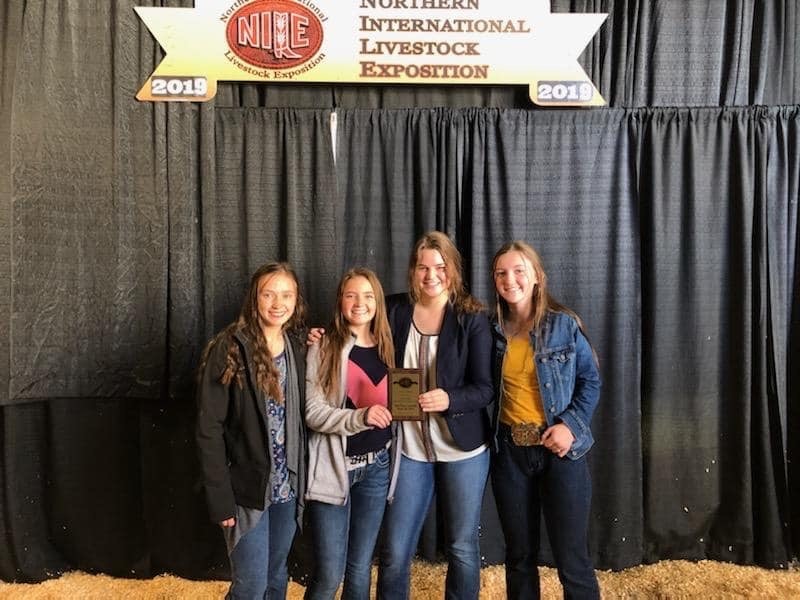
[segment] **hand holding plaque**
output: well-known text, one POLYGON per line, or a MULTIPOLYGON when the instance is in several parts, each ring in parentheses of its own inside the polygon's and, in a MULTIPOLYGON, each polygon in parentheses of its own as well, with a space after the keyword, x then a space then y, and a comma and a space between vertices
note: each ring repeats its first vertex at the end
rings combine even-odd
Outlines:
POLYGON ((421 369, 409 369, 395 368, 389 370, 388 401, 389 409, 392 414, 392 419, 396 421, 413 420, 422 420, 423 414, 419 402, 419 396, 421 392, 422 374, 421 369))

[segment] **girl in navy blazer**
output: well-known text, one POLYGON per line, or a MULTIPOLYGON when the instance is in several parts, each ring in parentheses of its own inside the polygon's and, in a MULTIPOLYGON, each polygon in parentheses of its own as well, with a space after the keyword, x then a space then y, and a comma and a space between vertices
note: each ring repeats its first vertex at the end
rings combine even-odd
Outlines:
POLYGON ((408 272, 409 293, 388 298, 388 315, 395 346, 395 362, 398 367, 422 369, 423 390, 418 399, 424 418, 420 421, 402 421, 397 426, 402 428, 402 451, 394 499, 387 509, 384 522, 385 536, 380 555, 378 598, 408 598, 410 567, 424 521, 436 491, 442 516, 448 567, 445 597, 463 599, 478 598, 480 583, 479 518, 489 466, 489 426, 486 407, 492 400, 491 361, 492 340, 488 320, 479 302, 467 293, 463 285, 460 254, 447 235, 435 231, 426 234, 418 241, 410 257, 408 272))

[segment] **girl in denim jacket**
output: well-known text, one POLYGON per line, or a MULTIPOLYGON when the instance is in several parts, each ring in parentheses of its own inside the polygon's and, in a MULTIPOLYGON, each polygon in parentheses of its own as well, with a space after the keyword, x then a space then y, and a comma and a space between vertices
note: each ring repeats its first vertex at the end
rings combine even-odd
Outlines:
POLYGON ((493 374, 496 401, 492 413, 495 438, 491 475, 494 493, 506 544, 506 573, 507 597, 515 599, 539 598, 538 555, 542 513, 565 598, 599 598, 599 588, 588 551, 588 532, 591 486, 586 454, 593 443, 590 422, 599 398, 600 382, 595 355, 582 330, 582 325, 577 315, 553 300, 547 291, 547 280, 540 257, 527 243, 516 241, 503 246, 494 257, 493 274, 497 295, 497 312, 493 323, 494 347, 493 374))

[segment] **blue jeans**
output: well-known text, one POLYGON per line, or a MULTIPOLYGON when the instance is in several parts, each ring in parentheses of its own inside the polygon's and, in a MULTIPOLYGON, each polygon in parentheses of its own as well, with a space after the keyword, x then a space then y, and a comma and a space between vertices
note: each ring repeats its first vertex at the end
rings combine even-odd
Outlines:
POLYGON ((501 427, 499 437, 499 452, 492 457, 491 477, 496 504, 506 543, 506 576, 507 598, 511 600, 539 599, 538 553, 540 546, 540 525, 542 512, 564 596, 568 599, 596 599, 600 597, 598 584, 588 549, 588 532, 591 497, 591 480, 585 456, 577 460, 559 458, 542 446, 519 447, 514 445, 507 428, 501 427))
POLYGON ((296 529, 296 500, 289 502, 269 505, 256 525, 241 537, 229 556, 231 568, 231 584, 226 598, 233 600, 272 600, 285 598, 288 584, 288 575, 287 560, 296 529))
POLYGON ((444 536, 448 568, 445 586, 445 597, 449 599, 466 600, 478 598, 480 585, 479 523, 483 496, 489 468, 489 451, 462 461, 432 463, 416 461, 402 456, 394 499, 387 509, 384 526, 385 536, 380 555, 378 582, 378 599, 406 599, 409 595, 410 569, 423 524, 436 491, 439 497, 443 516, 444 536))
POLYGON ((371 568, 374 551, 385 509, 390 473, 390 456, 388 450, 381 450, 373 463, 349 472, 350 492, 347 504, 343 506, 314 501, 310 504, 309 511, 315 562, 315 567, 305 594, 307 600, 333 599, 343 576, 344 584, 341 600, 368 600, 370 596, 371 568))

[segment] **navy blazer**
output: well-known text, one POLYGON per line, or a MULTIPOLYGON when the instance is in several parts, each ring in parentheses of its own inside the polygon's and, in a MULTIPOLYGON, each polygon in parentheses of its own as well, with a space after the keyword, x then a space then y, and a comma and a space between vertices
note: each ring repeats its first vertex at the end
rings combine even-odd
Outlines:
MULTIPOLYGON (((448 393, 450 405, 442 414, 457 445, 464 451, 470 451, 490 441, 490 429, 486 407, 492 402, 493 392, 491 372, 492 338, 488 318, 484 313, 458 313, 452 304, 447 304, 438 342, 436 384, 448 393)), ((387 297, 388 318, 394 340, 396 366, 402 366, 413 315, 413 307, 407 294, 398 294, 387 297)))

